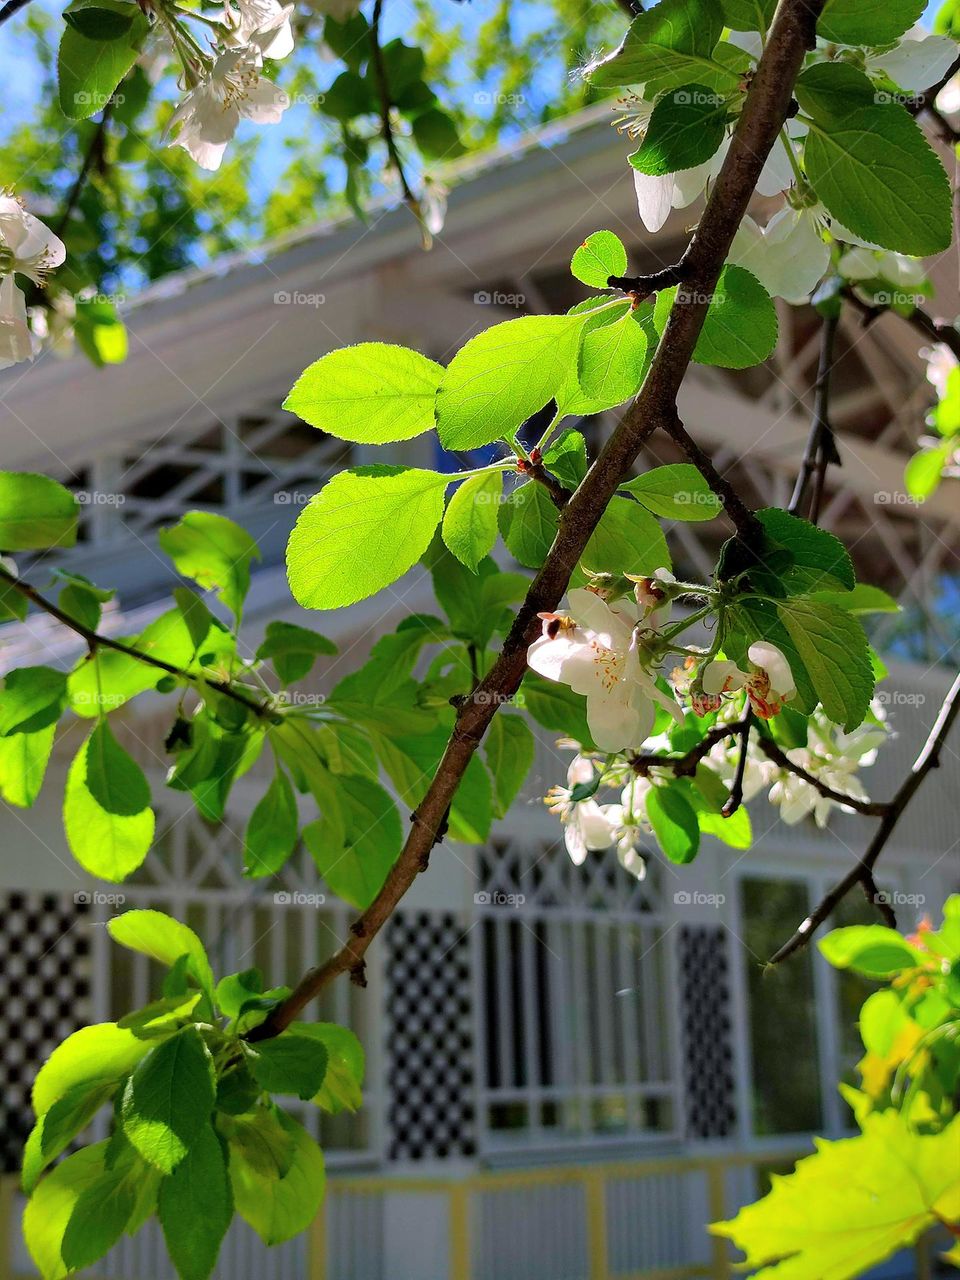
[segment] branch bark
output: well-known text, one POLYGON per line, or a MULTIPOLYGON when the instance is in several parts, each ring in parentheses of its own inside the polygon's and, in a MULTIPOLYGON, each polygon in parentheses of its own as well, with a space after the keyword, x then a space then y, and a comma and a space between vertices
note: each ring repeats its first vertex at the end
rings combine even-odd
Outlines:
POLYGON ((769 963, 775 966, 807 945, 814 932, 826 921, 840 901, 859 884, 863 887, 870 901, 881 909, 886 905, 877 891, 873 875, 875 866, 909 803, 928 773, 939 765, 943 745, 960 712, 960 675, 958 673, 931 730, 909 773, 888 806, 881 822, 867 849, 850 872, 823 897, 809 917, 805 919, 793 936, 774 954, 769 963))
POLYGON ((815 25, 826 0, 781 0, 764 53, 746 97, 731 145, 685 259, 685 282, 690 286, 675 305, 642 389, 561 514, 558 532, 546 560, 531 585, 495 665, 458 712, 457 722, 429 789, 416 812, 406 842, 376 899, 352 926, 351 936, 324 964, 308 972, 293 991, 250 1036, 258 1040, 278 1035, 338 975, 349 972, 361 978, 364 954, 415 879, 440 833, 461 779, 500 703, 517 692, 526 668, 526 651, 540 630, 538 614, 555 610, 592 532, 646 440, 659 428, 668 428, 676 421, 676 398, 701 331, 712 292, 767 159, 790 108, 792 88, 807 50, 815 47, 815 25))

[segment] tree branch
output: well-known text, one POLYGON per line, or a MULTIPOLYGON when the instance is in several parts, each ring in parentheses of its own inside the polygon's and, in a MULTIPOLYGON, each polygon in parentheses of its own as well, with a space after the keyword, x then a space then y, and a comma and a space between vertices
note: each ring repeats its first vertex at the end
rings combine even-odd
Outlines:
POLYGON ((104 106, 86 151, 78 174, 69 192, 63 209, 58 220, 52 229, 55 235, 62 235, 76 207, 88 177, 95 164, 102 162, 107 127, 114 109, 115 100, 112 96, 104 106))
POLYGON ((555 610, 591 534, 644 443, 659 428, 669 428, 676 418, 676 398, 702 328, 711 295, 765 163, 788 113, 792 89, 807 50, 815 47, 815 25, 826 0, 781 0, 765 49, 749 89, 729 149, 688 252, 690 291, 677 300, 641 391, 562 512, 555 542, 525 597, 495 665, 458 711, 457 722, 428 791, 418 808, 406 842, 377 897, 356 922, 348 940, 323 965, 308 972, 293 991, 249 1037, 258 1040, 278 1035, 337 975, 357 970, 369 945, 415 879, 440 830, 461 779, 500 703, 517 691, 525 671, 527 650, 540 630, 539 613, 555 610))
POLYGON ((28 4, 31 0, 7 0, 0 8, 0 24, 2 24, 14 16, 17 12, 28 4))
POLYGON ((830 314, 822 318, 820 353, 814 391, 814 412, 800 470, 788 508, 790 514, 801 514, 812 481, 813 484, 808 518, 815 524, 819 518, 827 465, 842 465, 829 419, 829 400, 830 378, 833 366, 835 341, 839 323, 839 314, 830 314))
POLYGON ((877 891, 873 875, 875 866, 903 813, 927 774, 940 763, 940 754, 945 741, 960 712, 960 674, 957 674, 938 716, 908 775, 887 807, 881 822, 866 851, 847 875, 826 894, 792 937, 774 954, 769 963, 775 966, 807 945, 814 932, 825 922, 840 901, 860 883, 872 902, 881 908, 886 905, 877 891))
POLYGON ((820 795, 837 803, 849 807, 864 816, 885 816, 891 807, 891 803, 864 801, 836 790, 799 765, 791 761, 789 757, 773 739, 758 733, 758 746, 768 758, 783 769, 793 774, 815 788, 820 795))
POLYGON ((31 602, 42 611, 57 620, 84 639, 91 653, 102 647, 119 652, 166 673, 186 680, 191 683, 200 683, 243 705, 260 717, 267 717, 273 714, 269 704, 249 697, 230 682, 212 679, 201 674, 193 673, 122 642, 97 632, 70 616, 23 579, 17 577, 0 565, 0 580, 31 602))
POLYGON ((420 221, 420 205, 417 197, 410 186, 396 142, 391 119, 392 102, 387 71, 380 42, 380 25, 384 0, 375 0, 370 29, 371 55, 378 95, 381 132, 391 163, 398 176, 404 201, 420 221))
POLYGON ((697 767, 714 745, 729 737, 737 735, 742 731, 743 720, 732 723, 712 726, 705 734, 702 740, 680 757, 659 753, 637 753, 631 756, 629 762, 635 773, 641 776, 647 776, 652 767, 671 769, 675 776, 692 776, 696 771, 697 767))
MULTIPOLYGON (((960 331, 953 324, 935 318, 918 305, 908 315, 896 314, 934 343, 944 343, 960 361, 960 331)), ((868 303, 858 295, 853 287, 848 285, 842 291, 843 297, 854 305, 861 314, 866 325, 871 323, 892 308, 885 306, 878 306, 868 303)))

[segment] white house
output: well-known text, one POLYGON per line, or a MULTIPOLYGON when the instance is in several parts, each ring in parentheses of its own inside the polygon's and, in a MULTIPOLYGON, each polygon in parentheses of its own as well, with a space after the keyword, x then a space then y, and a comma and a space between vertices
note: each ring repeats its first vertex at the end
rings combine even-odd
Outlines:
MULTIPOLYGON (((270 1252, 242 1225, 232 1228, 216 1275, 233 1280, 589 1280, 729 1274, 725 1246, 711 1242, 702 1225, 758 1193, 760 1170, 808 1147, 810 1132, 842 1133, 848 1120, 834 1084, 858 1058, 854 1016, 865 993, 809 952, 768 976, 760 966, 864 846, 872 821, 839 815, 826 831, 778 824, 773 808, 757 804, 755 848, 740 855, 709 840, 694 866, 679 870, 656 860, 640 885, 600 854, 574 869, 539 798, 563 774, 563 757, 544 733, 526 797, 482 849, 444 843, 371 953, 369 988, 334 985, 315 1014, 350 1024, 364 1039, 370 1065, 365 1109, 321 1125, 331 1176, 326 1214, 310 1235, 270 1252)), ((399 341, 445 361, 475 330, 519 312, 564 309, 581 295, 566 266, 585 233, 607 226, 624 238, 639 272, 669 261, 695 214, 680 212, 653 243, 639 226, 623 145, 601 107, 467 166, 453 189, 447 226, 428 255, 406 210, 379 211, 370 224, 327 224, 155 285, 126 307, 131 357, 107 371, 47 355, 0 378, 4 467, 53 473, 85 496, 82 542, 59 560, 120 591, 107 626, 135 633, 179 580, 156 548, 155 530, 196 506, 229 513, 258 538, 264 556, 252 586, 246 635, 253 649, 268 619, 305 620, 286 589, 282 549, 303 499, 365 451, 324 436, 277 407, 299 371, 324 351, 359 340, 399 341)), ((142 697, 121 715, 125 742, 156 779, 160 836, 142 872, 124 886, 93 884, 70 857, 61 829, 59 785, 77 733, 69 730, 35 811, 0 811, 0 955, 8 986, 0 1010, 0 1105, 8 1172, 30 1125, 28 1088, 39 1061, 77 1024, 118 1015, 155 992, 156 971, 112 947, 101 924, 118 906, 152 904, 198 927, 222 972, 258 963, 276 983, 293 978, 343 939, 351 912, 323 890, 309 857, 295 859, 275 882, 243 881, 237 835, 263 784, 254 774, 239 782, 224 827, 213 830, 174 792, 163 792, 162 702, 142 697)), ((834 413, 844 465, 833 477, 823 520, 850 544, 862 577, 900 595, 906 611, 874 636, 891 661, 887 708, 897 735, 864 780, 878 799, 891 794, 937 713, 960 649, 960 481, 950 480, 922 507, 906 502, 901 476, 930 400, 913 330, 893 316, 869 326, 844 317, 834 413)), ((785 505, 806 435, 818 329, 811 313, 783 308, 784 343, 770 365, 737 374, 697 366, 680 399, 687 426, 756 503, 785 505)), ((958 881, 956 811, 960 741, 954 742, 905 817, 883 861, 883 884, 900 895, 901 923, 938 910, 958 881)), ((339 679, 404 612, 430 607, 430 580, 417 570, 378 599, 309 621, 342 645, 323 680, 339 679)), ((0 661, 69 664, 80 655, 73 637, 45 618, 0 631, 0 661)), ((119 1248, 94 1274, 133 1280, 173 1277, 154 1223, 119 1248)), ((709 574, 722 534, 718 523, 670 530, 674 558, 692 574, 709 574)), ((0 1276, 32 1274, 17 1235, 15 1181, 6 1180, 0 1221, 0 1276)), ((956 262, 933 266, 943 310, 956 311, 956 262)), ((436 463, 431 442, 394 446, 394 461, 436 463)), ((670 442, 653 438, 645 462, 673 460, 670 442)), ((611 428, 604 417, 584 426, 595 443, 611 428)), ((902 1258, 889 1274, 929 1274, 902 1258)))

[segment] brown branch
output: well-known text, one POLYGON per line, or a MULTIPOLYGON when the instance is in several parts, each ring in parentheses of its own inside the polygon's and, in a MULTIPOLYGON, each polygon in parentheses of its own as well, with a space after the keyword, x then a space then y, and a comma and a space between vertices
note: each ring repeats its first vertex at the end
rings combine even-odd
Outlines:
POLYGON ((644 443, 659 428, 669 428, 676 419, 676 399, 703 325, 708 302, 767 159, 789 110, 791 91, 807 50, 815 47, 815 25, 826 0, 780 0, 766 47, 749 89, 726 157, 687 255, 691 289, 675 302, 643 387, 562 512, 554 544, 526 595, 496 663, 458 713, 455 728, 399 855, 376 898, 359 919, 349 939, 323 965, 308 972, 293 991, 250 1036, 256 1040, 278 1035, 337 975, 356 970, 370 944, 412 884, 439 831, 461 779, 500 703, 517 691, 526 668, 526 651, 540 631, 539 613, 555 610, 588 540, 644 443))
POLYGON ((30 0, 9 0, 0 7, 0 25, 14 16, 17 12, 28 4, 30 0))
POLYGON ((881 822, 867 849, 850 872, 825 895, 792 937, 778 950, 768 963, 776 965, 807 945, 814 932, 826 921, 840 901, 859 884, 878 907, 886 906, 879 898, 873 876, 875 866, 908 804, 929 772, 939 766, 942 747, 960 712, 960 673, 954 681, 935 722, 909 773, 888 805, 881 822))
POLYGON ((371 57, 378 94, 382 137, 387 149, 390 161, 398 176, 404 201, 420 220, 420 208, 419 201, 409 184, 401 156, 398 149, 391 119, 392 102, 387 71, 380 42, 380 25, 384 0, 375 0, 370 29, 371 57))
POLYGON ((711 458, 687 432, 675 411, 670 420, 664 424, 665 430, 705 478, 713 491, 720 498, 729 517, 736 529, 741 541, 748 545, 758 542, 763 532, 762 527, 754 512, 748 509, 732 484, 718 472, 711 458))
POLYGON ((100 648, 106 648, 126 655, 166 673, 193 683, 198 682, 243 705, 260 717, 267 717, 273 714, 269 704, 250 698, 228 681, 215 680, 201 674, 193 673, 122 642, 97 632, 70 616, 23 579, 17 577, 0 565, 0 580, 31 602, 42 611, 69 628, 85 641, 91 654, 100 648))
MULTIPOLYGON (((908 315, 894 312, 932 342, 945 344, 960 361, 960 331, 951 323, 935 318, 919 306, 915 306, 908 315)), ((870 324, 880 316, 892 308, 871 304, 858 295, 853 287, 848 285, 842 291, 843 297, 854 305, 861 314, 865 324, 870 324)))
POLYGON ((707 731, 701 741, 681 756, 673 756, 661 753, 636 753, 630 757, 629 762, 635 773, 641 776, 647 776, 651 768, 670 768, 676 776, 693 776, 698 766, 714 745, 741 732, 743 721, 738 721, 733 723, 713 726, 707 731))
POLYGON ((749 749, 750 730, 753 718, 752 709, 748 706, 739 727, 740 747, 734 779, 727 798, 722 808, 721 813, 724 818, 729 818, 739 809, 743 802, 743 789, 746 766, 749 749))
POLYGON ((819 518, 827 465, 842 465, 829 419, 829 401, 830 377, 834 362, 834 351, 839 322, 839 314, 830 314, 822 318, 820 353, 814 391, 814 408, 810 430, 795 487, 788 508, 790 514, 801 515, 811 484, 809 519, 815 524, 819 518))
POLYGON ((559 480, 546 470, 542 462, 521 460, 518 465, 518 469, 545 488, 554 504, 562 511, 571 498, 572 494, 559 480))

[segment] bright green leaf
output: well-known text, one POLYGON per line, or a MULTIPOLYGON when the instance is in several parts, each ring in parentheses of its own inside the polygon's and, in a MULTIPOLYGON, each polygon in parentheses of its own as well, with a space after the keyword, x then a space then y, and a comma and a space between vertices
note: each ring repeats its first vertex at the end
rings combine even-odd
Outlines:
POLYGON ((647 352, 647 335, 629 312, 621 321, 586 331, 578 355, 578 379, 585 395, 606 402, 612 401, 619 403, 629 398, 639 390, 648 367, 647 352))
POLYGON ((828 717, 849 732, 863 722, 876 685, 864 628, 855 616, 830 606, 814 603, 803 597, 796 597, 778 604, 779 616, 805 665, 821 703, 828 717))
POLYGON ((321 1087, 312 1099, 314 1103, 332 1114, 337 1114, 344 1110, 355 1111, 361 1106, 365 1064, 364 1050, 357 1036, 347 1028, 331 1023, 293 1023, 290 1029, 300 1035, 315 1039, 324 1046, 327 1056, 326 1073, 321 1087))
POLYGON ((691 464, 677 463, 653 468, 623 484, 620 488, 632 494, 640 503, 656 516, 667 519, 686 521, 703 521, 715 518, 721 510, 722 503, 697 468, 691 464))
POLYGON ((345 839, 340 842, 328 819, 322 818, 303 827, 303 838, 321 873, 332 890, 353 906, 361 910, 367 907, 380 889, 401 848, 402 828, 395 805, 383 788, 366 777, 342 776, 336 781, 345 821, 345 839))
POLYGON ((338 651, 337 645, 319 633, 292 623, 279 620, 267 623, 265 637, 256 652, 256 659, 261 660, 270 660, 279 678, 285 685, 303 679, 312 668, 318 656, 334 656, 338 651))
POLYGON ((877 979, 891 978, 904 969, 913 969, 923 962, 923 955, 915 950, 896 930, 880 925, 856 925, 833 930, 818 942, 819 950, 831 964, 840 969, 850 969, 866 977, 877 979))
POLYGON ((155 829, 155 816, 148 803, 137 809, 133 805, 150 796, 140 768, 114 743, 115 751, 103 749, 108 729, 103 720, 79 750, 68 773, 63 806, 64 828, 69 846, 80 865, 95 876, 116 882, 124 879, 141 865, 152 843, 155 829), (106 779, 102 766, 105 753, 113 760, 125 759, 125 768, 116 785, 106 779), (104 800, 113 807, 105 807, 104 800))
POLYGON ((33 734, 58 721, 66 696, 66 675, 46 666, 16 668, 7 674, 0 697, 0 736, 4 737, 16 734, 33 734))
POLYGON ((589 235, 576 250, 570 264, 571 275, 592 288, 606 289, 609 276, 624 276, 628 263, 626 250, 618 236, 608 230, 600 230, 589 235))
POLYGON ((30 473, 0 471, 0 549, 7 551, 71 547, 76 543, 78 507, 74 494, 47 476, 30 473))
POLYGON ((880 47, 894 43, 919 20, 925 9, 925 0, 828 0, 817 24, 817 35, 826 40, 844 44, 880 47))
POLYGON ((207 1280, 215 1266, 221 1243, 233 1216, 233 1197, 224 1153, 219 1138, 208 1122, 201 1126, 189 1150, 173 1172, 161 1182, 158 1199, 158 1215, 170 1256, 181 1280, 207 1280))
POLYGON ((321 1089, 327 1069, 327 1055, 325 1047, 314 1038, 287 1030, 280 1036, 257 1043, 249 1054, 248 1063, 250 1070, 263 1089, 271 1093, 291 1094, 305 1100, 313 1098, 321 1089))
POLYGON ((586 545, 580 562, 584 569, 596 572, 651 574, 658 568, 671 566, 671 558, 663 532, 657 520, 643 505, 628 498, 614 496, 586 545))
POLYGON ((203 944, 192 929, 160 911, 145 909, 135 909, 111 918, 106 927, 115 943, 144 954, 161 964, 172 967, 182 955, 189 956, 189 971, 199 987, 209 993, 213 988, 212 972, 203 944))
POLYGON ((628 157, 633 168, 646 175, 663 176, 694 167, 706 162, 715 154, 724 138, 728 110, 723 96, 701 84, 688 84, 663 95, 656 103, 640 147, 628 157))
POLYGON ((499 508, 500 529, 507 548, 519 563, 531 568, 539 568, 548 554, 559 525, 559 512, 544 486, 535 481, 527 481, 514 489, 499 508))
POLYGON ((654 787, 647 792, 645 803, 646 813, 663 853, 670 861, 681 865, 691 862, 695 857, 699 847, 700 829, 696 812, 678 787, 670 785, 654 787))
POLYGON ((459 561, 475 573, 481 560, 490 552, 496 541, 498 529, 498 509, 502 499, 503 477, 501 471, 490 471, 470 477, 459 486, 449 501, 442 523, 442 540, 459 561))
POLYGON ((500 711, 491 722, 483 741, 484 755, 493 780, 495 815, 501 818, 505 816, 520 790, 534 760, 535 742, 532 734, 523 717, 500 711))
POLYGON ((316 1215, 325 1192, 325 1177, 323 1155, 316 1143, 298 1122, 282 1111, 277 1111, 277 1119, 294 1143, 290 1166, 282 1177, 269 1176, 253 1165, 241 1148, 231 1142, 229 1166, 236 1210, 257 1232, 266 1244, 274 1245, 292 1238, 308 1227, 316 1215))
POLYGON ((239 619, 250 582, 250 565, 260 554, 256 543, 245 530, 227 517, 211 512, 193 511, 185 514, 176 526, 159 530, 158 540, 162 550, 169 556, 180 573, 194 580, 205 590, 216 589, 220 599, 239 619))
POLYGON ((145 1160, 165 1175, 171 1174, 208 1128, 215 1099, 213 1064, 208 1050, 198 1030, 191 1026, 153 1048, 137 1065, 125 1088, 122 1105, 122 1122, 125 1136, 145 1160))
MULTIPOLYGON (((742 267, 729 265, 724 268, 716 286, 694 353, 694 360, 700 363, 730 368, 745 368, 760 363, 770 355, 776 346, 778 329, 776 309, 769 295, 756 278, 742 267)), ((678 292, 677 287, 659 292, 654 313, 657 331, 662 335, 678 292)), ((686 294, 683 299, 695 301, 686 294)))
POLYGON ((302 512, 287 544, 287 565, 290 587, 296 601, 307 608, 329 609, 356 602, 397 580, 420 559, 443 515, 444 492, 453 477, 418 469, 371 467, 342 472, 329 481, 302 512))
POLYGON ((281 868, 293 852, 297 839, 299 822, 296 802, 292 787, 284 771, 278 766, 275 774, 265 793, 258 802, 249 818, 244 839, 243 861, 244 875, 253 878, 274 874, 281 868))

